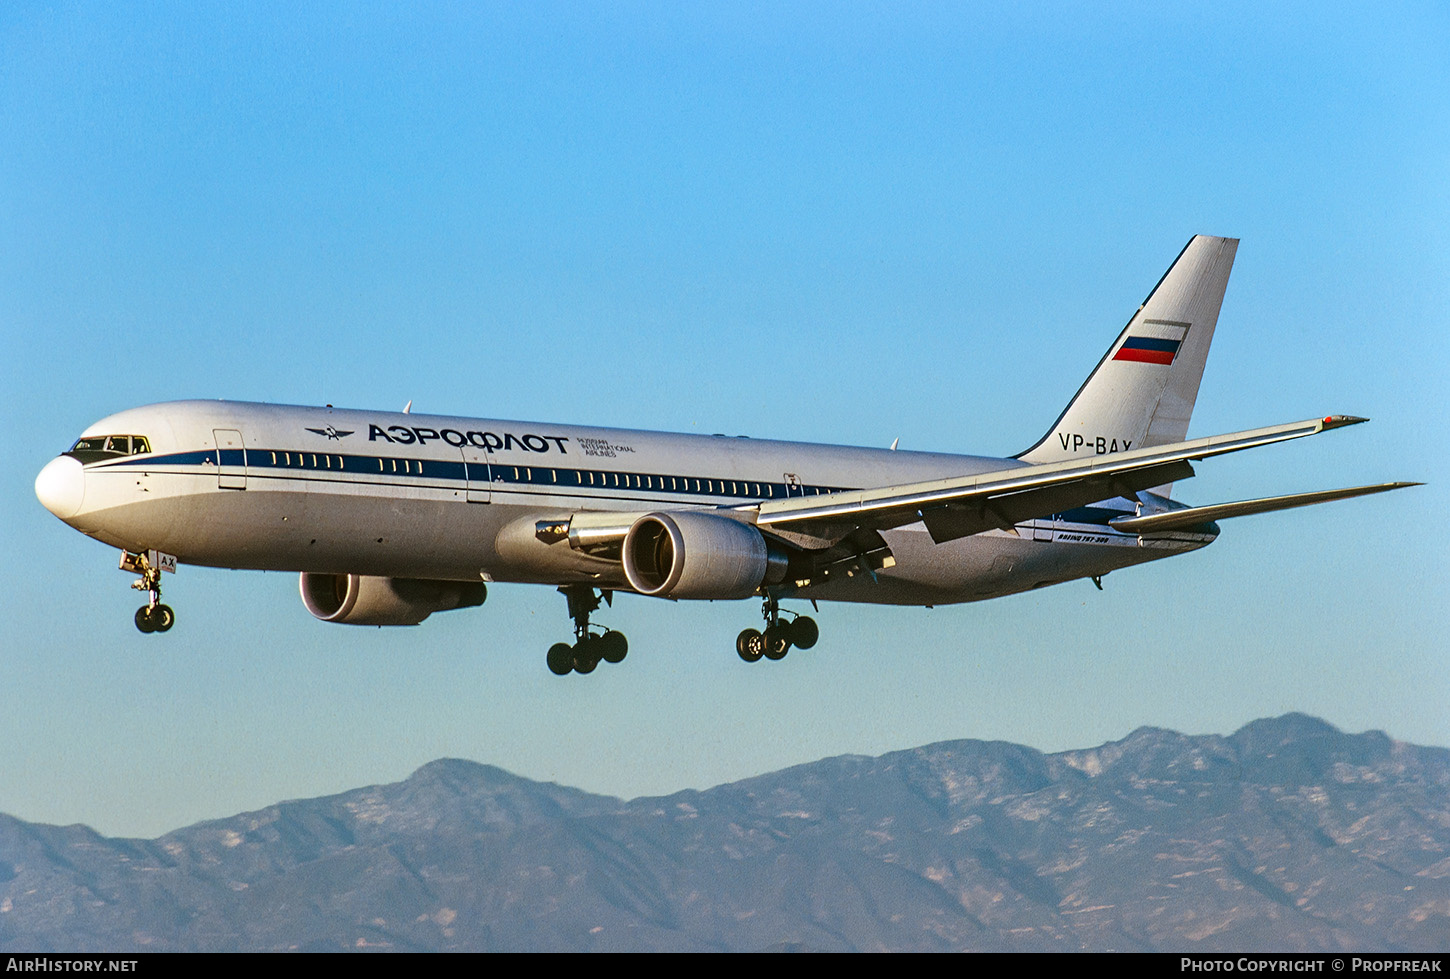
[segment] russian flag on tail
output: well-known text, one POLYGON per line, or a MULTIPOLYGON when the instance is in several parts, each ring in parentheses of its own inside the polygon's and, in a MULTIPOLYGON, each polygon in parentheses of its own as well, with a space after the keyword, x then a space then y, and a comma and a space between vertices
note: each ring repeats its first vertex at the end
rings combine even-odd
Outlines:
POLYGON ((1166 365, 1171 365, 1181 344, 1181 340, 1140 337, 1128 337, 1113 357, 1114 361, 1127 361, 1166 365))

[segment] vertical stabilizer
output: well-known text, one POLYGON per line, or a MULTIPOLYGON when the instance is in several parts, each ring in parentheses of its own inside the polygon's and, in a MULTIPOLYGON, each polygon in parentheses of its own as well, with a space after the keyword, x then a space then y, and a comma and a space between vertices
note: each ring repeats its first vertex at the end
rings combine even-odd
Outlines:
POLYGON ((1238 239, 1194 236, 1143 303, 1050 430, 1037 444, 1016 457, 1028 463, 1044 463, 1184 441, 1237 247, 1238 239))

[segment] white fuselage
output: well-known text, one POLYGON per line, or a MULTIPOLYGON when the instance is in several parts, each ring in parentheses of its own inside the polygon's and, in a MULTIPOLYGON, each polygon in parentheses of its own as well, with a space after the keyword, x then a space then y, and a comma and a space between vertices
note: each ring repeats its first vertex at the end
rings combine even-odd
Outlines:
MULTIPOLYGON (((766 500, 975 474, 1024 465, 1012 460, 979 457, 412 414, 214 401, 186 401, 146 406, 115 414, 89 427, 83 436, 142 435, 150 451, 84 462, 68 455, 51 462, 36 483, 42 501, 69 525, 110 545, 135 552, 155 549, 190 565, 466 581, 534 582, 629 589, 619 563, 544 542, 534 532, 539 523, 596 511, 639 512, 748 507, 766 500)), ((973 601, 1088 576, 1201 547, 1213 539, 1211 532, 1179 533, 1143 538, 1111 529, 1107 518, 1134 510, 1134 502, 1119 499, 937 545, 920 523, 883 532, 895 565, 805 586, 793 594, 829 600, 921 605, 973 601)))

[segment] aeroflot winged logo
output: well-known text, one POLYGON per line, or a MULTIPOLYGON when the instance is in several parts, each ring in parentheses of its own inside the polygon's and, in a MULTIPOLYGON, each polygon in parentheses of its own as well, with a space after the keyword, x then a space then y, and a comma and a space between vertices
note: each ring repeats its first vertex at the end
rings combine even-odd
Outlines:
POLYGON ((352 431, 341 431, 330 425, 325 428, 307 428, 306 430, 335 441, 352 434, 352 431))

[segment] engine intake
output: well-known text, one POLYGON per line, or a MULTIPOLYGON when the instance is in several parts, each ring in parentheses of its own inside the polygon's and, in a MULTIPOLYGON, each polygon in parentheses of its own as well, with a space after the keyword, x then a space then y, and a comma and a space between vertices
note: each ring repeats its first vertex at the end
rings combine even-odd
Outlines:
POLYGON ((300 577, 299 587, 304 605, 311 614, 324 621, 360 625, 417 625, 434 612, 481 605, 487 596, 484 583, 303 572, 300 577))
POLYGON ((777 583, 785 578, 789 556, 751 525, 714 513, 694 511, 648 513, 634 521, 625 538, 622 557, 625 574, 631 586, 641 594, 676 599, 737 599, 752 596, 763 585, 777 583))

